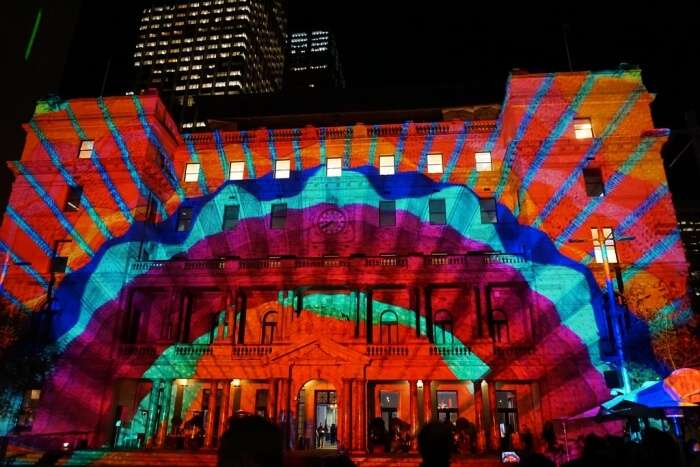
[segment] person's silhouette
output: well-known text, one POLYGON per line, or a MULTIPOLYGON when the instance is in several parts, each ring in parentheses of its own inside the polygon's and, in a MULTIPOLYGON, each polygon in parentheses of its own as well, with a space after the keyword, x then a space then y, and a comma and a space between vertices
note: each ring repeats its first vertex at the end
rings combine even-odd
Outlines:
POLYGON ((218 467, 283 467, 283 435, 277 426, 260 416, 244 416, 246 417, 231 419, 228 429, 222 436, 218 453, 218 467))
POLYGON ((452 439, 450 427, 447 424, 438 422, 430 422, 423 426, 418 435, 418 449, 423 460, 421 467, 449 467, 452 450, 452 439))

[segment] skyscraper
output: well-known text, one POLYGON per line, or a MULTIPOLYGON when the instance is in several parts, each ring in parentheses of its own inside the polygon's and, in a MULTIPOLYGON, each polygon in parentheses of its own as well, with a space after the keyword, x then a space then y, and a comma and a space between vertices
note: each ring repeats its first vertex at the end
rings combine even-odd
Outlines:
POLYGON ((291 33, 288 40, 285 68, 285 88, 289 89, 310 88, 318 87, 325 88, 341 88, 345 87, 343 75, 335 39, 329 31, 323 30, 315 30, 311 31, 299 31, 291 33))
MULTIPOLYGON (((133 62, 137 88, 157 87, 168 104, 180 106, 184 109, 194 106, 196 95, 227 95, 243 93, 265 93, 279 91, 282 86, 286 17, 281 0, 207 0, 160 4, 142 10, 133 62)), ((196 126, 195 112, 181 111, 178 117, 184 129, 196 126)))

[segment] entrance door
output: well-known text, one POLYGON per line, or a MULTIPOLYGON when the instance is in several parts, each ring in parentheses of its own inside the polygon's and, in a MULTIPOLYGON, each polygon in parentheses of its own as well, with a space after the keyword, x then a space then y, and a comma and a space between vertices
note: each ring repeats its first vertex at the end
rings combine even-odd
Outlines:
POLYGON ((336 390, 315 390, 315 424, 316 430, 315 437, 316 441, 315 444, 317 448, 334 449, 337 447, 337 411, 336 390))
POLYGON ((398 391, 380 391, 380 398, 381 416, 384 422, 385 430, 390 431, 390 423, 392 419, 398 417, 398 412, 400 395, 398 391))

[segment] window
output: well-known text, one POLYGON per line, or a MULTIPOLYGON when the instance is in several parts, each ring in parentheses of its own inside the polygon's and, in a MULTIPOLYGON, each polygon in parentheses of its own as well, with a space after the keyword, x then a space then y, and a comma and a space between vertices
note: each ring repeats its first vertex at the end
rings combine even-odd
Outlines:
POLYGON ((594 248, 594 254, 596 263, 603 263, 605 258, 603 257, 604 253, 608 263, 618 263, 615 244, 614 233, 611 228, 603 228, 602 232, 597 228, 592 228, 591 232, 594 248), (601 247, 600 236, 601 232, 603 237, 604 251, 601 247))
POLYGON ((438 421, 443 422, 449 421, 454 424, 457 420, 458 416, 457 391, 436 391, 438 421))
POLYGON ((379 169, 380 175, 393 175, 395 172, 395 159, 393 155, 386 155, 384 156, 380 156, 380 167, 379 169))
POLYGON ((429 219, 431 224, 436 225, 444 225, 446 222, 446 211, 445 200, 441 199, 434 200, 429 200, 429 219))
POLYGON ((267 412, 268 390, 266 389, 257 389, 255 397, 255 414, 262 417, 267 417, 267 412))
POLYGON ((497 222, 497 213, 496 202, 494 198, 479 198, 479 203, 481 215, 481 220, 482 224, 495 223, 497 222))
POLYGON ((192 207, 182 207, 178 216, 177 227, 177 232, 185 231, 189 230, 191 226, 192 220, 192 207))
POLYGON ((271 209, 271 221, 270 227, 274 229, 280 229, 284 228, 286 220, 287 212, 287 203, 280 203, 278 204, 272 204, 271 209))
POLYGON ((593 138, 593 134, 591 122, 589 118, 580 118, 574 120, 574 130, 576 139, 588 139, 593 138))
POLYGON ((493 341, 497 344, 507 344, 509 341, 509 334, 508 323, 507 318, 505 312, 499 309, 492 310, 492 337, 493 341))
POLYGON ((396 226, 396 212, 395 201, 379 201, 379 226, 396 226))
POLYGON ((69 186, 69 190, 67 196, 64 208, 64 212, 74 212, 79 210, 81 203, 81 199, 83 195, 83 188, 80 186, 69 186))
POLYGON ((389 431, 391 420, 398 417, 398 412, 400 399, 400 395, 398 391, 386 391, 382 390, 380 393, 380 399, 381 415, 386 429, 389 431))
POLYGON ((342 158, 327 158, 326 170, 327 168, 326 175, 328 177, 337 177, 341 176, 342 172, 342 158))
POLYGON ((226 205, 224 209, 222 228, 222 230, 228 230, 234 228, 238 224, 239 214, 239 205, 226 205))
POLYGON ((497 421, 499 430, 502 438, 508 438, 519 429, 518 424, 517 400, 515 391, 504 391, 496 390, 497 421))
POLYGON ((66 269, 67 269, 68 257, 64 256, 54 256, 51 261, 51 273, 65 273, 66 269))
POLYGON ((589 197, 595 197, 604 196, 604 186, 601 169, 597 168, 590 168, 588 169, 584 169, 583 172, 584 179, 586 192, 589 197))
POLYGON ((274 339, 274 335, 276 326, 276 319, 277 313, 273 311, 269 311, 264 315, 262 325, 261 344, 272 344, 274 339))
POLYGON ((275 170, 274 177, 278 179, 286 179, 290 177, 290 160, 277 160, 275 163, 275 170))
POLYGON ((78 156, 80 160, 81 159, 87 159, 91 158, 94 150, 94 140, 85 140, 81 142, 78 156))
POLYGON ((480 172, 483 171, 492 171, 492 163, 491 152, 475 152, 475 164, 476 170, 480 172))
POLYGON ((242 161, 234 161, 230 163, 229 180, 243 180, 244 178, 245 163, 242 161))
POLYGON ((453 344, 453 321, 449 312, 445 310, 441 310, 436 313, 433 320, 434 326, 434 330, 433 334, 434 338, 434 343, 440 345, 453 344))
POLYGON ((185 182, 197 182, 199 177, 200 167, 200 163, 186 163, 185 177, 184 178, 185 182))
POLYGON ((385 310, 380 316, 380 344, 398 344, 398 318, 396 312, 389 310, 385 310))
POLYGON ((428 173, 443 173, 442 158, 442 154, 427 154, 427 165, 428 173))

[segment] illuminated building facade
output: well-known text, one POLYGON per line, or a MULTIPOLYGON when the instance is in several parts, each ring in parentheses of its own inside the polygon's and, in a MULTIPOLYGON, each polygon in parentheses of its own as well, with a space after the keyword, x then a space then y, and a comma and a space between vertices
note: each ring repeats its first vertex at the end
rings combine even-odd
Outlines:
POLYGON ((309 31, 297 31, 289 34, 286 53, 284 86, 288 89, 311 88, 344 88, 344 80, 337 48, 333 34, 326 30, 313 30, 309 31))
POLYGON ((624 363, 634 382, 683 364, 683 355, 697 355, 697 342, 686 337, 692 317, 686 295, 686 263, 659 153, 668 132, 653 128, 649 108, 652 96, 643 88, 638 70, 511 75, 498 119, 299 128, 181 134, 155 94, 40 103, 27 128, 27 141, 21 160, 10 164, 17 177, 0 235, 5 256, 0 294, 7 306, 40 314, 62 353, 50 378, 26 399, 19 414, 30 433, 71 432, 91 446, 173 446, 180 421, 200 420, 206 445, 214 445, 227 417, 241 410, 268 415, 282 426, 292 447, 313 443, 318 423, 336 426, 338 444, 357 453, 366 450, 369 420, 399 417, 415 429, 426 420, 466 418, 476 426, 478 450, 498 446, 501 427, 540 429, 546 420, 583 411, 611 397, 606 381, 618 366, 613 335, 617 321, 625 344, 624 363), (605 302, 603 258, 609 259, 619 300, 616 316, 605 302))
POLYGON ((133 63, 139 88, 157 87, 168 101, 173 96, 179 105, 189 107, 194 106, 196 95, 217 95, 269 93, 281 90, 282 84, 286 30, 286 15, 281 0, 204 0, 160 4, 144 9, 141 17, 133 63))

